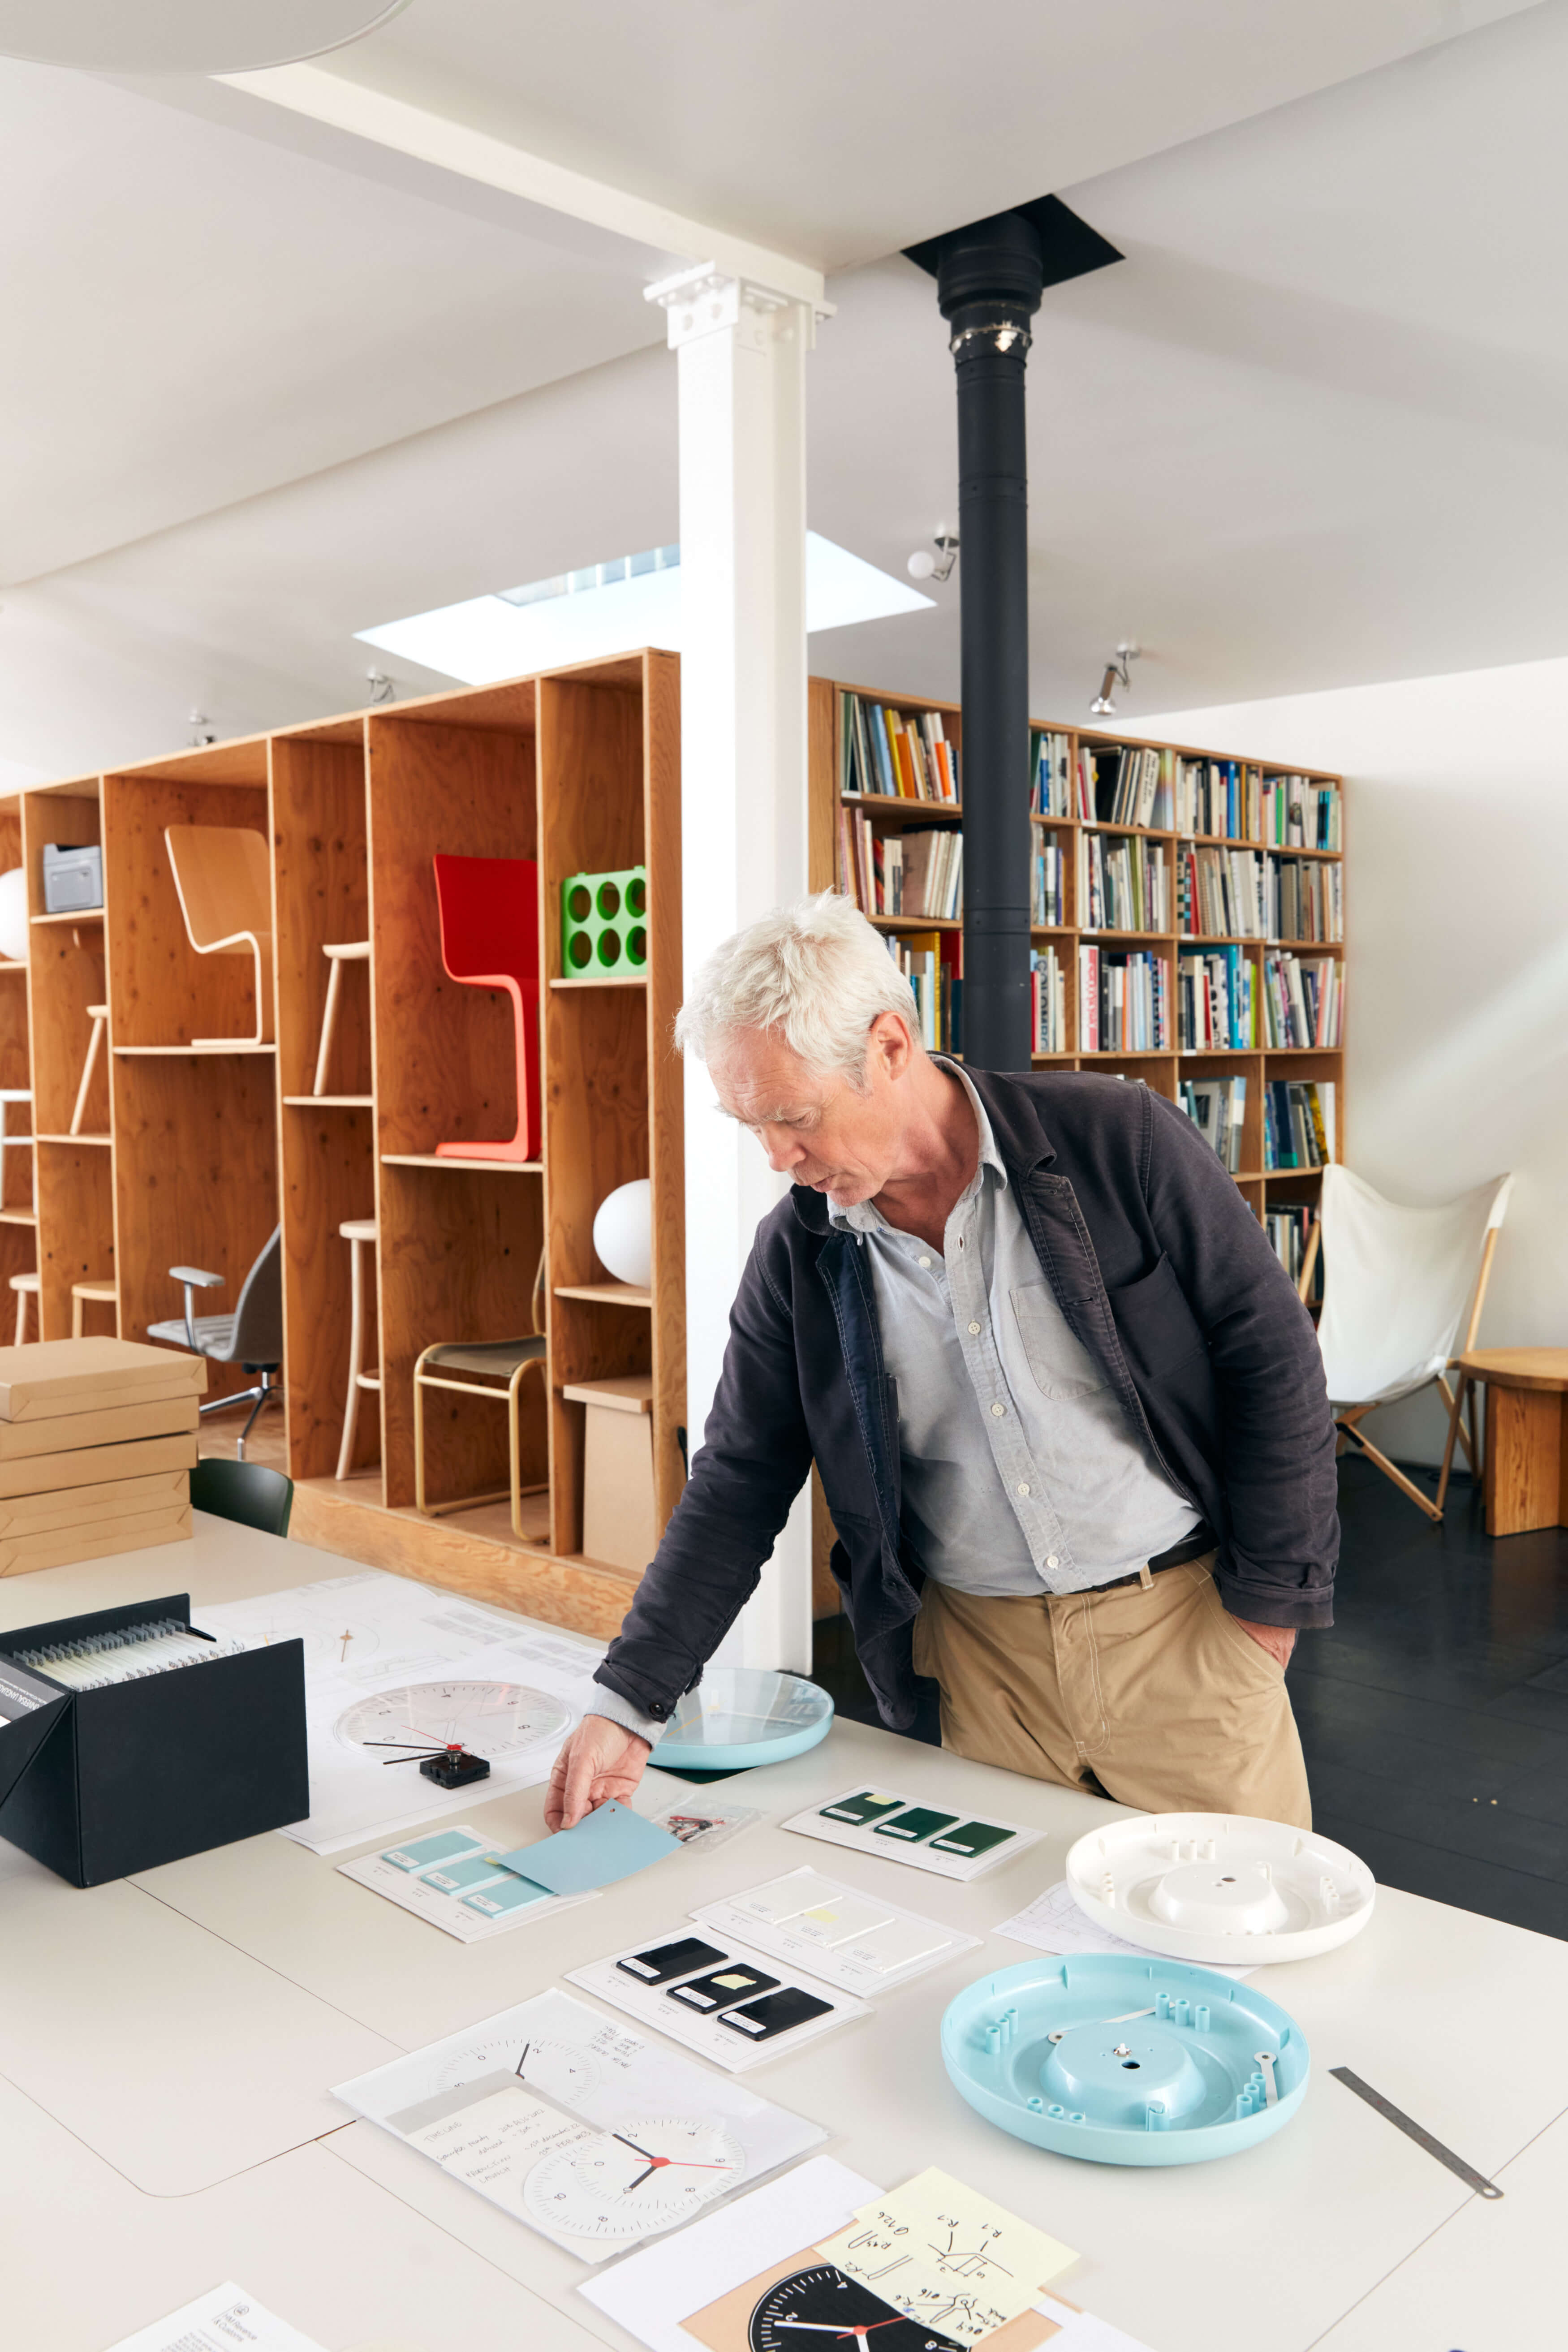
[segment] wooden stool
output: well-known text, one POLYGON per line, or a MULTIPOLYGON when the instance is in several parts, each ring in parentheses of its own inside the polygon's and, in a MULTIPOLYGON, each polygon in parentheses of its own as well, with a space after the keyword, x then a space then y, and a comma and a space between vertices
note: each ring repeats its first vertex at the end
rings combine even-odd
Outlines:
MULTIPOLYGON (((363 1371, 365 1291, 363 1252, 375 1245, 378 1232, 374 1218, 343 1222, 339 1228, 340 1235, 351 1244, 351 1319, 349 1382, 343 1429, 335 1478, 341 1481, 350 1476, 361 1391, 367 1390, 381 1391, 381 1374, 363 1371)), ((354 950, 327 950, 328 954, 353 955, 354 950)), ((334 981, 340 966, 333 964, 334 981)), ((323 1066, 318 1064, 318 1078, 323 1066)))
POLYGON ((80 1133, 94 1070, 109 1017, 108 1004, 88 1005, 87 1011, 92 1024, 87 1054, 68 1131, 73 1137, 80 1133))
POLYGON ((368 961, 371 943, 366 941, 324 945, 322 950, 330 964, 330 975, 318 1055, 311 1092, 316 1097, 325 1094, 329 1061, 337 1019, 342 965, 349 961, 368 961))
POLYGON ((17 1298, 17 1309, 15 1345, 26 1344, 28 1297, 38 1298, 40 1286, 40 1276, 37 1271, 16 1274, 10 1278, 10 1285, 17 1298))
POLYGON ((84 1280, 71 1285, 72 1308, 72 1337, 77 1339, 84 1336, 85 1308, 90 1303, 100 1303, 117 1307, 118 1297, 117 1286, 112 1282, 84 1280))
POLYGON ((1483 1477, 1487 1532, 1491 1538, 1568 1524, 1568 1348, 1523 1348, 1465 1352, 1458 1360, 1458 1388, 1444 1460, 1439 1501, 1447 1484, 1460 1411, 1475 1384, 1484 1383, 1487 1391, 1483 1477))

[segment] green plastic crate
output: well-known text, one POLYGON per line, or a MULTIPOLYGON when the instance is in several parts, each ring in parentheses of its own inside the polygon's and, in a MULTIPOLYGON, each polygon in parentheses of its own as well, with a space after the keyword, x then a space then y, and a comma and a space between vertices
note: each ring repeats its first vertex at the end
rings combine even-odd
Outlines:
POLYGON ((647 964, 647 903, 646 866, 638 866, 627 869, 573 875, 562 884, 562 953, 564 977, 585 977, 645 971, 647 964))

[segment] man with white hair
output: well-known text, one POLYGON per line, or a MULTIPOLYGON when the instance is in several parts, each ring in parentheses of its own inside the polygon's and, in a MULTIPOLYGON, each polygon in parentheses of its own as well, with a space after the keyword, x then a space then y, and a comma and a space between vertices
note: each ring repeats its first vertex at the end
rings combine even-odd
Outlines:
POLYGON ((662 1728, 747 1600, 815 1459, 838 1538, 832 1560, 867 1679, 890 1728, 914 1725, 923 1676, 937 1686, 943 1745, 963 1755, 1152 1811, 1218 1810, 1310 1826, 1305 1770, 1283 1675, 1298 1630, 1330 1624, 1337 1545, 1334 1434, 1313 1327, 1234 1181, 1182 1112, 1142 1085, 1085 1073, 982 1073, 923 1050, 912 993, 878 935, 847 899, 827 894, 776 912, 726 943, 704 965, 677 1024, 677 1044, 707 1061, 721 1110, 748 1128, 794 1189, 761 1223, 735 1302, 723 1371, 689 1484, 596 1679, 596 1704, 558 1757, 545 1811, 552 1829, 634 1790, 662 1728))

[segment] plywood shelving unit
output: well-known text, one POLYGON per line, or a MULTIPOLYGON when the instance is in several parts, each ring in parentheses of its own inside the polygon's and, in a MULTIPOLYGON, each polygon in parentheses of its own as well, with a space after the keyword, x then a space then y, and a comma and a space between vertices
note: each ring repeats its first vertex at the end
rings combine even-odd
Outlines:
MULTIPOLYGON (((685 1394, 680 1067, 669 1042, 680 980, 679 663, 652 652, 215 746, 23 795, 21 821, 34 920, 31 977, 0 978, 0 1084, 12 1056, 5 990, 14 991, 41 1065, 38 1213, 44 1336, 69 1332, 71 1281, 91 1276, 118 1283, 118 1330, 132 1339, 180 1307, 169 1266, 195 1261, 225 1276, 213 1305, 231 1309, 248 1267, 280 1219, 284 1236, 285 1413, 297 1538, 605 1636, 617 1628, 637 1580, 581 1553, 584 1408, 561 1393, 575 1382, 629 1372, 652 1375, 657 1517, 661 1527, 682 1486, 685 1394), (544 975, 559 973, 559 884, 574 870, 647 865, 649 967, 639 985, 546 988, 542 1005, 543 1162, 441 1159, 437 1144, 513 1131, 511 1012, 505 994, 451 982, 443 970, 432 859, 437 852, 537 859, 544 975), (514 1537, 505 1503, 424 1517, 414 1508, 412 1364, 427 1344, 525 1335, 542 1249, 550 1382, 524 1386, 525 1540, 514 1537), (251 961, 191 950, 163 846, 164 825, 254 825, 271 844, 276 1042, 257 1047, 251 961), (362 1405, 353 1475, 334 1478, 348 1381, 351 1252, 339 1226, 374 1216, 379 1231, 365 1364, 383 1382, 362 1405), (641 1176, 654 1184, 654 1265, 646 1291, 612 1282, 592 1250, 592 1217, 607 1190, 641 1176), (97 916, 44 916, 40 850, 55 841, 103 843, 106 908, 97 916), (369 939, 370 960, 344 965, 327 1094, 311 1094, 330 968, 324 946, 369 939), (67 1134, 90 1032, 89 1003, 109 1003, 109 1038, 79 1135, 67 1134), (233 1030, 234 1045, 194 1047, 233 1030)), ((431 1398, 426 1422, 431 1499, 456 1499, 506 1485, 505 1411, 460 1397, 431 1398)), ((0 1272, 31 1262, 32 1231, 0 1226, 0 1272)), ((243 1384, 214 1366, 212 1389, 243 1384)))
MULTIPOLYGON (((9 1287, 12 1276, 35 1270, 37 1263, 37 1104, 13 1103, 5 1105, 6 1137, 34 1136, 33 1143, 8 1142, 0 1158, 0 1341, 9 1342, 15 1334, 16 1298, 9 1287)), ((23 1092, 31 1087, 29 961, 7 959, 0 961, 0 1089, 23 1092)), ((20 806, 16 800, 0 803, 0 871, 8 871, 24 863, 20 806)), ((38 1329, 36 1310, 29 1309, 28 1332, 36 1337, 38 1329)))
MULTIPOLYGON (((1031 819, 1037 848, 1045 835, 1058 835, 1064 848, 1065 899, 1063 925, 1033 929, 1035 947, 1055 946, 1065 966, 1068 1034, 1078 1031, 1078 951, 1080 942, 1100 943, 1113 950, 1148 950, 1165 959, 1174 983, 1178 951, 1237 943, 1254 967, 1254 994, 1261 1024, 1261 962, 1267 948, 1282 944, 1303 955, 1344 957, 1344 942, 1232 940, 1176 934, 1174 858, 1179 846, 1189 843, 1258 849, 1268 855, 1342 863, 1342 853, 1270 849, 1244 835, 1232 839, 1061 818, 1031 819), (1089 833, 1144 837, 1164 845, 1170 874, 1171 927, 1156 932, 1090 930, 1078 904, 1078 836, 1089 833)), ((1263 1086, 1276 1079, 1332 1081, 1336 1087, 1338 1154, 1343 1158, 1346 1111, 1342 1045, 1333 1050, 1251 1048, 1184 1054, 1174 1050, 1136 1054, 1073 1052, 1033 1057, 1037 1069, 1096 1070, 1141 1080, 1173 1100, 1183 1079, 1245 1075, 1248 1080, 1241 1167, 1236 1180, 1254 1212, 1314 1200, 1321 1171, 1263 1168, 1263 1086)), ((962 713, 956 705, 815 678, 810 682, 811 887, 838 887, 838 814, 841 807, 857 809, 882 831, 958 822, 963 810, 945 803, 839 793, 841 694, 857 693, 906 714, 939 710, 946 737, 957 744, 963 788, 962 713)), ((1040 729, 1068 736, 1074 764, 1080 745, 1142 748, 1149 739, 1079 730, 1037 720, 1040 729)), ((877 918, 876 928, 894 936, 958 928, 920 917, 877 918)), ((1183 744, 1154 746, 1190 759, 1231 760, 1238 754, 1183 744)), ((1283 772, 1276 764, 1244 759, 1241 764, 1268 777, 1283 772)), ((1312 781, 1342 783, 1325 772, 1312 781)))

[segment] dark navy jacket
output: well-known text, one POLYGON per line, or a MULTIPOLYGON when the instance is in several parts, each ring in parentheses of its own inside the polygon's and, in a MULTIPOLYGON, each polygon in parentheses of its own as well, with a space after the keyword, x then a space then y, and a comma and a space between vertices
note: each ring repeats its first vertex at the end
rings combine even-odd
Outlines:
MULTIPOLYGON (((1334 1433, 1313 1325, 1236 1184, 1188 1118, 1143 1086, 1093 1074, 1005 1075, 971 1071, 1044 1273, 1070 1328, 1096 1360, 1167 1475, 1218 1534, 1217 1581, 1226 1606, 1244 1619, 1293 1629, 1330 1625, 1338 1545, 1334 1433)), ((914 1721, 919 1688, 910 1660, 921 1577, 901 1536, 898 1398, 884 1365, 870 1268, 857 1238, 832 1226, 824 1196, 798 1187, 762 1222, 734 1305, 724 1368, 688 1486, 596 1678, 659 1721, 668 1718, 749 1597, 815 1458, 839 1539, 831 1558, 863 1666, 885 1722, 902 1730, 914 1721)))

